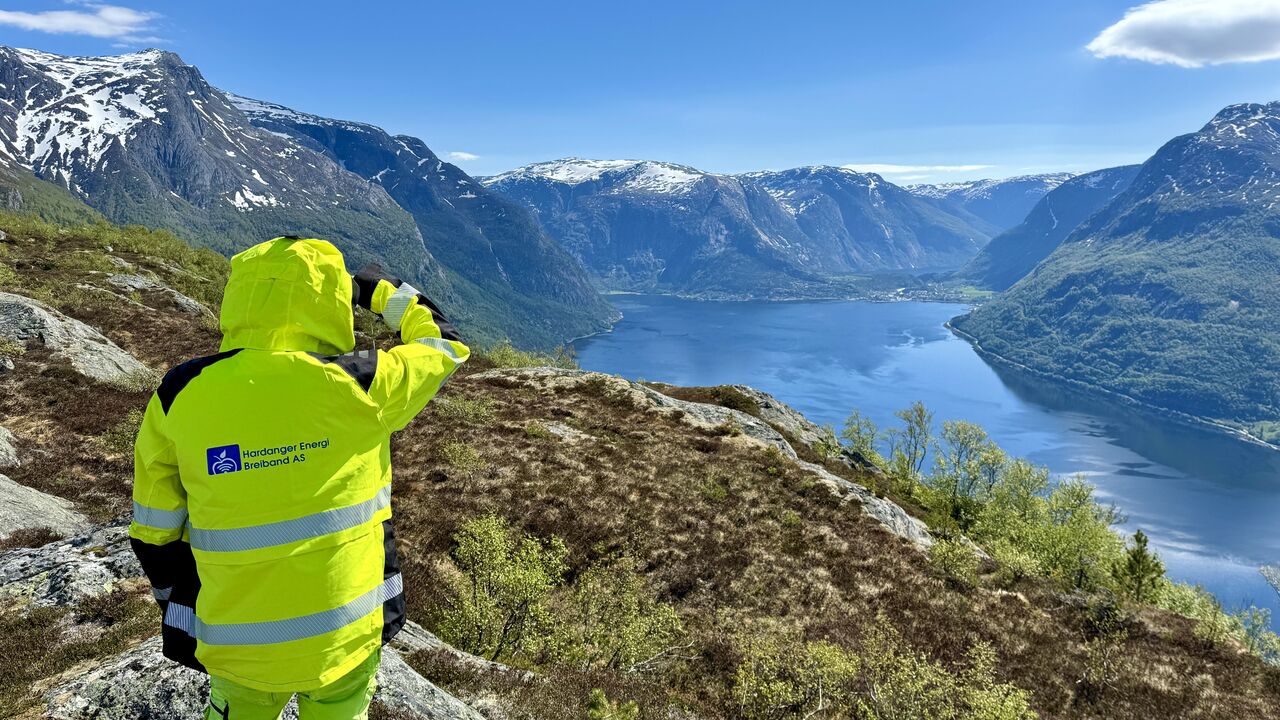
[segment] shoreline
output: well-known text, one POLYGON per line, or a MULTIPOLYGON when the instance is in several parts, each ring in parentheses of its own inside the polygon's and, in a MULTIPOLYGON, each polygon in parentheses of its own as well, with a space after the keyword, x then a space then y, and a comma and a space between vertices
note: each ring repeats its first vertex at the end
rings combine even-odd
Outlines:
POLYGON ((955 335, 969 344, 980 356, 1003 366, 1088 393, 1101 396, 1142 412, 1158 414, 1165 419, 1170 419, 1185 425, 1227 435, 1239 441, 1280 452, 1280 446, 1257 437, 1247 431, 1210 418, 1198 416, 1145 402, 1119 392, 1074 379, 1061 376, 1014 361, 984 348, 977 338, 957 328, 948 320, 943 325, 955 335))

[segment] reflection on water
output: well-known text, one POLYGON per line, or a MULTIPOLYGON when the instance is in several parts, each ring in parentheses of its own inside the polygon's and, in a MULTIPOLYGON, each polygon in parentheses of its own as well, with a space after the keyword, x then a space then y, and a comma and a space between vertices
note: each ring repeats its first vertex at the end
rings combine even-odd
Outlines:
POLYGON ((772 393, 819 422, 839 425, 855 407, 883 427, 895 422, 892 412, 919 398, 935 411, 937 419, 964 419, 979 423, 1011 454, 1025 457, 1060 474, 1083 474, 1127 515, 1126 530, 1142 526, 1162 554, 1173 577, 1205 584, 1229 607, 1248 602, 1269 607, 1280 617, 1280 599, 1256 571, 1260 563, 1280 561, 1280 534, 1273 530, 1280 513, 1280 452, 1243 443, 1224 435, 1172 422, 1047 381, 987 365, 972 349, 942 326, 963 307, 936 303, 739 303, 686 301, 668 297, 622 296, 614 301, 626 316, 611 333, 578 341, 579 359, 584 368, 685 385, 746 383, 772 393))

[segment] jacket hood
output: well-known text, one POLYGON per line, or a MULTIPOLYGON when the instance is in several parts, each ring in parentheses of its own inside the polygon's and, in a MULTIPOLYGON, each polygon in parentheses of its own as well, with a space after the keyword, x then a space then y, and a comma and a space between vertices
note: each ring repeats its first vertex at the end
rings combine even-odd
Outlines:
POLYGON ((281 237, 257 245, 234 256, 221 308, 220 328, 223 334, 221 351, 237 348, 341 354, 354 350, 352 283, 340 251, 325 240, 281 237))

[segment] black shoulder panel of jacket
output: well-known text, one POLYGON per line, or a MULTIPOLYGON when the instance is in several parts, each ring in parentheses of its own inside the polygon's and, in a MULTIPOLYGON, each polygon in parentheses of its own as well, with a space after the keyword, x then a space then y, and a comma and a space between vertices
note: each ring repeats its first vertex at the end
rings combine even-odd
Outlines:
MULTIPOLYGON (((361 269, 353 278, 353 303, 370 310, 373 294, 379 280, 385 280, 398 289, 403 284, 401 280, 390 276, 378 264, 370 264, 361 269)), ((462 342, 456 329, 433 302, 419 291, 416 296, 419 305, 426 307, 431 311, 434 322, 440 330, 442 339, 462 342)))
POLYGON ((340 355, 324 355, 316 353, 307 353, 325 364, 335 364, 345 371, 364 391, 368 392, 376 375, 378 356, 376 348, 368 350, 358 350, 340 355))
POLYGON ((174 367, 167 372, 156 392, 161 402, 163 411, 167 414, 177 395, 186 387, 189 382, 197 376, 205 369, 214 364, 237 354, 241 349, 233 349, 217 354, 193 359, 174 367))

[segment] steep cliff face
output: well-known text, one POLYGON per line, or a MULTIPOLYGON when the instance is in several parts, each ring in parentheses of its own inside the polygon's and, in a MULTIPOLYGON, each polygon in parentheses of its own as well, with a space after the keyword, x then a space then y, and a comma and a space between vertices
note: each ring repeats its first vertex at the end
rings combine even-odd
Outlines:
POLYGON ((1039 200, 1072 177, 1073 173, 1046 173, 998 179, 987 179, 964 182, 913 185, 908 188, 912 193, 935 202, 958 213, 975 217, 991 226, 995 234, 1013 227, 1022 222, 1039 200))
POLYGON ((819 267, 828 272, 864 272, 870 270, 931 270, 952 268, 973 257, 990 236, 982 227, 941 209, 875 174, 834 167, 810 167, 777 172, 752 173, 744 176, 767 189, 793 217, 815 247, 814 255, 825 260, 819 267))
POLYGON ((580 260, 605 288, 730 295, 785 296, 821 284, 820 261, 793 220, 761 189, 729 176, 717 175, 674 164, 644 161, 601 161, 571 159, 534 165, 485 179, 486 186, 531 208, 551 235, 580 260))
POLYGON ((754 297, 796 297, 840 294, 832 279, 864 272, 953 268, 970 258, 989 237, 985 232, 879 177, 839 168, 821 167, 727 176, 669 163, 625 160, 584 160, 572 158, 525 167, 484 180, 485 184, 531 208, 555 238, 580 259, 605 287, 627 290, 652 290, 754 297))
POLYGON ((380 258, 403 273, 444 291, 444 278, 409 216, 380 187, 344 170, 326 157, 295 142, 258 129, 194 68, 172 53, 151 50, 121 56, 76 58, 4 47, 0 51, 0 127, 4 130, 0 153, 41 178, 60 185, 114 221, 166 227, 228 253, 259 239, 303 231, 334 239, 356 258, 380 258))

